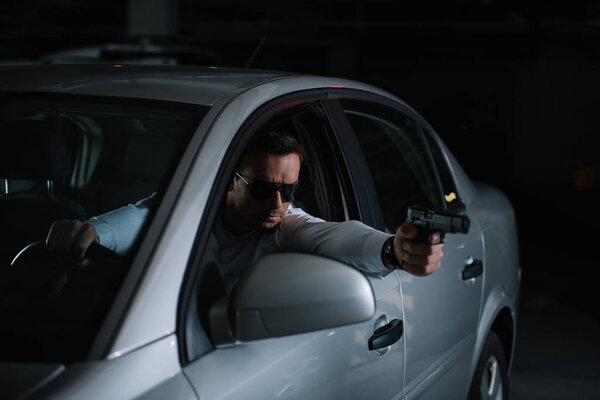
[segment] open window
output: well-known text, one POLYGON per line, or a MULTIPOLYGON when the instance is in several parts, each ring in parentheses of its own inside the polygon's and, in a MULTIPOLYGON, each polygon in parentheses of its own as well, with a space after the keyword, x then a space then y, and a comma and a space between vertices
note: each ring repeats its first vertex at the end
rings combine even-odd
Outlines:
POLYGON ((342 221, 357 217, 351 210, 357 210, 356 204, 346 203, 354 200, 346 199, 343 194, 341 182, 347 180, 339 163, 339 157, 332 130, 318 99, 301 99, 297 97, 277 100, 256 111, 239 131, 225 158, 226 162, 221 166, 213 192, 211 203, 199 230, 196 247, 189 266, 187 284, 182 297, 182 311, 179 324, 183 329, 178 330, 184 337, 182 343, 182 360, 192 361, 215 348, 209 336, 210 329, 209 310, 216 302, 226 294, 226 286, 222 276, 222 269, 227 267, 219 256, 219 252, 214 233, 220 217, 220 208, 225 198, 225 194, 232 181, 237 166, 247 146, 255 135, 282 126, 298 140, 304 149, 304 157, 299 176, 299 186, 292 205, 301 208, 310 215, 329 221, 342 221))

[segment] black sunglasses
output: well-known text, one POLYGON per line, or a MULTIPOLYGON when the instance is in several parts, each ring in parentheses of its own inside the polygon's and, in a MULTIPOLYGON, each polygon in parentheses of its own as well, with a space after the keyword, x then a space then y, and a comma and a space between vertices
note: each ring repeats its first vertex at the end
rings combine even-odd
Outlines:
POLYGON ((282 200, 285 202, 290 202, 294 200, 294 194, 297 188, 298 183, 290 184, 278 183, 267 181, 254 179, 246 177, 253 182, 248 182, 242 175, 237 172, 234 173, 248 186, 250 194, 257 200, 266 200, 272 197, 278 190, 281 194, 282 200))

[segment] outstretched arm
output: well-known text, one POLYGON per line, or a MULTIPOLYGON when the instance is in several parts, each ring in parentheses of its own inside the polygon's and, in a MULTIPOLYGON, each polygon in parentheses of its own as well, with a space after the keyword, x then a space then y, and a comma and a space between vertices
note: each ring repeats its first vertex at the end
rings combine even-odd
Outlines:
POLYGON ((384 276, 392 270, 390 266, 384 263, 382 255, 384 244, 389 238, 393 237, 394 252, 398 260, 402 260, 402 268, 413 275, 422 276, 429 275, 439 268, 442 255, 443 244, 439 244, 439 234, 431 234, 430 239, 430 244, 413 242, 409 239, 416 238, 417 228, 408 224, 402 224, 394 236, 374 229, 358 221, 334 222, 327 222, 309 215, 298 209, 293 209, 288 212, 277 233, 278 246, 283 250, 311 253, 333 258, 353 266, 372 276, 384 276))

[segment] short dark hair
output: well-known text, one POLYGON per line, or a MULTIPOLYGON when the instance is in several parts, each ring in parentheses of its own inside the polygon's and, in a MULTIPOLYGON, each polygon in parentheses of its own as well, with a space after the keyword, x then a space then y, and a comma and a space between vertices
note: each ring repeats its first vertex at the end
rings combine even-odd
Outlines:
POLYGON ((298 154, 301 163, 303 161, 304 155, 304 150, 302 146, 289 129, 283 126, 280 126, 273 129, 258 134, 253 138, 248 147, 243 158, 244 160, 247 155, 259 152, 278 155, 298 154))

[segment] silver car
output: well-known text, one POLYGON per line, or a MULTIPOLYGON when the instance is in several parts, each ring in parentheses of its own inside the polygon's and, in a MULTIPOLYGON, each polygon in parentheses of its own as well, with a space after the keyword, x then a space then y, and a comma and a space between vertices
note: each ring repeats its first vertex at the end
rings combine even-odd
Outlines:
POLYGON ((509 200, 496 188, 471 181, 428 123, 400 99, 383 90, 355 81, 278 72, 222 69, 215 67, 78 66, 7 67, 0 69, 0 111, 2 160, 0 164, 2 239, 1 266, 0 395, 2 399, 372 399, 508 399, 508 377, 514 352, 520 273, 515 217, 509 200), (467 233, 447 233, 441 268, 427 277, 417 277, 398 269, 382 278, 366 275, 340 262, 310 254, 272 253, 249 266, 230 296, 223 296, 211 267, 210 234, 240 155, 254 133, 268 125, 284 123, 294 132, 306 150, 295 205, 327 221, 357 220, 391 234, 406 220, 409 207, 421 206, 425 220, 434 211, 471 222, 467 233), (51 223, 59 219, 83 220, 151 196, 153 202, 140 234, 132 238, 130 248, 118 254, 94 245, 79 265, 47 253, 43 242, 51 223))

